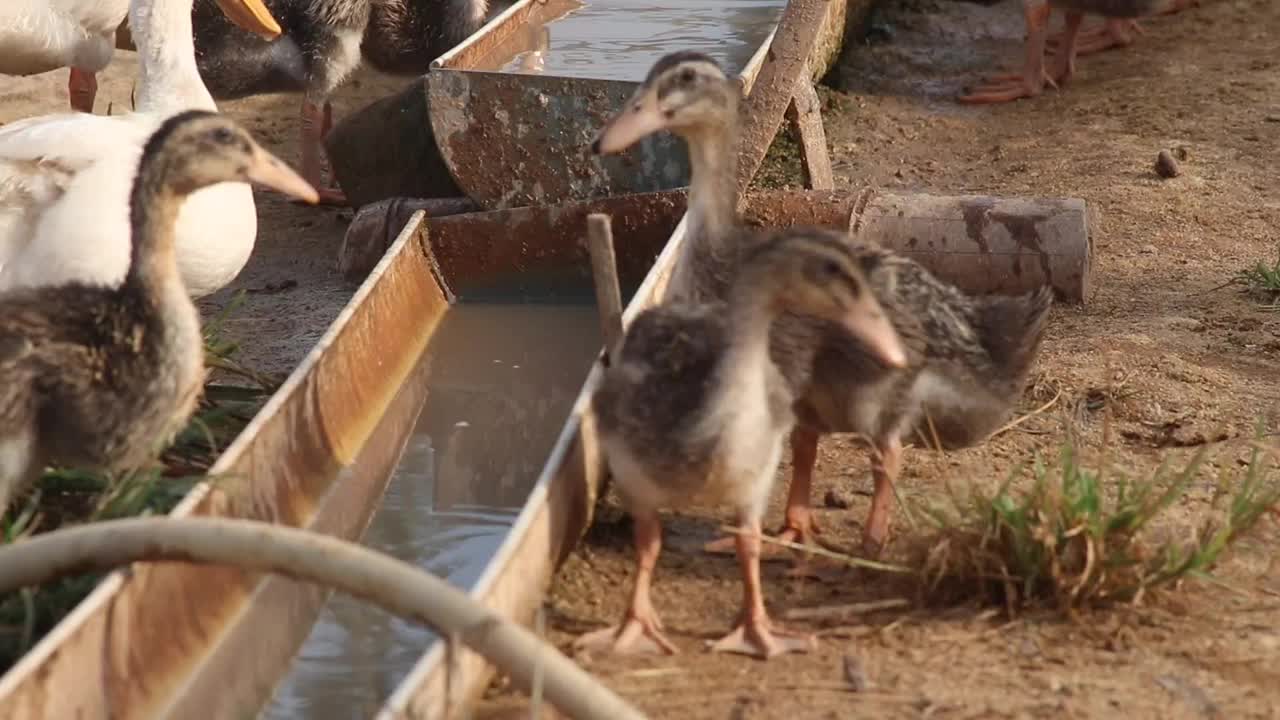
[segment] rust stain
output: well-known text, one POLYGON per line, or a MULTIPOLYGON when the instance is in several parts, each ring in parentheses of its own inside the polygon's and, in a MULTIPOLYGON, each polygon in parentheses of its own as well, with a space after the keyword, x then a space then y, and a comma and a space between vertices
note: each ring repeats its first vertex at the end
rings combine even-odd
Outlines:
POLYGON ((994 206, 994 202, 986 199, 972 199, 963 204, 962 210, 968 238, 985 254, 989 254, 990 250, 985 234, 988 224, 988 214, 994 206))
MULTIPOLYGON (((1016 215, 994 211, 989 214, 991 221, 998 223, 1006 229, 1012 239, 1019 248, 1034 253, 1037 258, 1046 283, 1052 285, 1054 280, 1054 274, 1050 254, 1042 250, 1040 233, 1038 227, 1040 223, 1048 219, 1046 214, 1034 214, 1016 215)), ((1015 256, 1015 263, 1020 264, 1018 256, 1015 256)))

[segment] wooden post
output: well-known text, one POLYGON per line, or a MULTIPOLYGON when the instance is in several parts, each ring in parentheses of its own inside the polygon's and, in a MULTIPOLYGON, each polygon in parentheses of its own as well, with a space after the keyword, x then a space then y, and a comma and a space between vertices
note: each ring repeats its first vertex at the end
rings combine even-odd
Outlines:
POLYGON ((802 164, 806 177, 806 187, 816 190, 835 190, 835 183, 822 120, 820 100, 811 79, 811 72, 807 64, 803 74, 797 81, 795 92, 786 111, 786 118, 800 147, 802 164))
POLYGON ((591 213, 587 218, 587 243, 591 259, 592 271, 605 350, 607 358, 612 358, 620 348, 623 337, 622 314, 623 310, 612 235, 610 215, 602 213, 591 213))
POLYGON ((831 0, 789 0, 777 26, 765 60, 744 103, 742 132, 739 144, 738 191, 740 197, 754 177, 782 124, 785 112, 795 94, 798 79, 806 69, 831 0))

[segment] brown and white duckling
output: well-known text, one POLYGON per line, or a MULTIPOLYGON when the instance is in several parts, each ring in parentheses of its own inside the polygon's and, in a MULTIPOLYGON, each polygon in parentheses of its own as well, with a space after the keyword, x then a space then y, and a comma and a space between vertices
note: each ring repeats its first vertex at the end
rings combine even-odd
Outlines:
POLYGON ((154 457, 190 417, 200 393, 204 374, 202 338, 198 313, 181 281, 175 258, 175 222, 184 198, 197 190, 220 182, 256 182, 313 203, 317 200, 315 190, 277 159, 258 146, 246 131, 225 117, 205 111, 186 111, 165 120, 145 144, 131 192, 132 255, 128 273, 119 288, 73 283, 0 293, 0 514, 13 495, 38 476, 47 463, 71 466, 90 466, 110 471, 136 467, 154 457))
MULTIPOLYGON (((1110 34, 1119 31, 1125 36, 1124 23, 1143 17, 1181 10, 1188 0, 1022 0, 1027 33, 1025 42, 1026 56, 1023 70, 1018 73, 997 75, 960 97, 959 102, 971 104, 1000 103, 1041 94, 1046 82, 1056 87, 1066 83, 1074 74, 1082 21, 1086 13, 1100 15, 1107 19, 1106 29, 1110 34), (1047 69, 1044 62, 1051 11, 1055 8, 1065 11, 1065 28, 1057 38, 1054 67, 1047 69)), ((1090 47, 1096 46, 1096 41, 1090 41, 1090 47)))
MULTIPOLYGON (((903 438, 920 429, 926 444, 952 449, 977 444, 1004 421, 1018 397, 1038 351, 1052 296, 1047 286, 1021 296, 969 297, 909 259, 841 236, 855 253, 871 287, 907 349, 907 368, 889 368, 860 344, 822 324, 788 316, 774 324, 769 353, 798 398, 798 423, 792 435, 793 473, 782 539, 804 542, 817 530, 810 512, 810 489, 820 433, 853 432, 869 438, 876 451, 873 458, 875 493, 863 538, 865 550, 876 555, 887 539, 892 483, 899 469, 903 438)), ((704 300, 723 298, 737 270, 742 248, 755 242, 756 233, 742 228, 734 206, 740 89, 711 58, 698 53, 676 52, 659 60, 628 104, 602 128, 593 146, 597 153, 619 153, 649 134, 666 129, 686 140, 692 169, 686 237, 667 290, 670 295, 704 300)), ((728 539, 708 545, 709 550, 725 550, 728 539)))
POLYGON ((303 92, 301 115, 301 174, 320 189, 324 203, 346 203, 340 189, 324 187, 322 141, 332 125, 331 93, 359 66, 362 56, 380 71, 398 74, 420 74, 426 72, 431 62, 480 28, 488 10, 488 0, 263 0, 283 29, 282 37, 268 41, 235 27, 215 10, 214 0, 197 0, 194 14, 196 54, 200 75, 216 99, 233 99, 265 93, 303 92))
POLYGON ((634 518, 638 568, 630 605, 623 624, 582 636, 579 647, 602 647, 621 652, 647 650, 676 651, 665 637, 650 598, 650 580, 662 542, 658 509, 695 502, 734 506, 741 531, 735 539, 744 580, 744 603, 738 626, 712 649, 769 657, 782 652, 808 650, 813 638, 770 627, 759 578, 760 522, 780 459, 782 439, 794 423, 792 390, 769 358, 770 328, 783 312, 798 313, 825 321, 861 340, 863 346, 887 367, 906 364, 902 345, 865 281, 857 259, 837 233, 818 230, 782 231, 752 246, 726 294, 727 303, 668 303, 646 310, 634 320, 592 400, 601 445, 618 488, 634 518))

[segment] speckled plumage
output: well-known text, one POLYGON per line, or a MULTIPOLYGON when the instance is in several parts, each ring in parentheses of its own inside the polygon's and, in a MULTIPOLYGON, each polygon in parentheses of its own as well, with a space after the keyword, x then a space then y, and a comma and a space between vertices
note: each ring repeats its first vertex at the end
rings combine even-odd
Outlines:
POLYGON ((901 345, 851 253, 836 232, 799 229, 772 234, 745 251, 723 302, 701 303, 679 300, 648 309, 635 319, 591 401, 601 447, 618 488, 635 520, 637 555, 636 587, 623 624, 580 637, 580 644, 629 652, 647 639, 650 647, 671 652, 649 598, 650 577, 661 543, 658 509, 675 505, 729 505, 739 520, 738 550, 745 590, 743 611, 736 629, 713 646, 715 650, 767 656, 811 649, 814 638, 772 627, 764 604, 759 575, 759 523, 781 456, 783 438, 795 422, 792 389, 769 358, 770 328, 784 311, 829 319, 863 338, 889 363, 900 366, 906 361, 901 345))
MULTIPOLYGON (((923 445, 952 449, 980 443, 1005 420, 1017 399, 1039 348, 1053 294, 1045 287, 1019 297, 969 297, 906 257, 841 236, 861 264, 869 284, 906 349, 908 361, 902 368, 890 368, 877 361, 860 342, 817 321, 785 315, 773 324, 768 353, 796 400, 798 423, 792 437, 793 477, 783 538, 802 540, 814 530, 808 502, 818 434, 835 432, 859 434, 871 441, 876 489, 864 531, 864 546, 874 554, 885 540, 893 479, 899 466, 903 440, 914 437, 923 445)), ((645 83, 599 133, 592 148, 597 152, 619 152, 649 134, 665 129, 685 139, 692 168, 686 236, 667 288, 668 297, 700 302, 720 302, 739 270, 742 253, 759 242, 759 233, 743 227, 736 213, 736 149, 740 89, 709 57, 683 51, 656 62, 645 83)))
MULTIPOLYGON (((963 447, 979 441, 1002 423, 1016 400, 1039 345, 1052 296, 1047 287, 1019 296, 968 296, 909 259, 886 250, 846 239, 859 257, 869 281, 913 358, 909 369, 889 371, 867 355, 857 341, 819 321, 785 316, 775 323, 770 345, 771 357, 800 400, 801 420, 824 432, 854 432, 873 436, 895 426, 901 434, 914 430, 927 410, 943 448, 963 447)), ((739 89, 711 59, 695 52, 672 53, 657 62, 645 80, 659 101, 671 100, 673 113, 690 112, 690 119, 677 132, 687 140, 693 167, 688 235, 667 293, 701 301, 723 299, 745 250, 767 235, 741 226, 732 205, 739 89)))
POLYGON ((73 283, 0 293, 0 514, 15 491, 36 477, 46 464, 116 470, 139 466, 160 451, 183 426, 195 408, 204 377, 203 346, 199 316, 184 287, 175 262, 174 228, 182 200, 200 188, 226 181, 247 181, 253 168, 278 182, 301 183, 290 171, 276 169, 245 132, 218 114, 191 110, 166 119, 145 144, 130 198, 132 255, 128 273, 119 288, 73 283))
POLYGON ((41 455, 61 465, 98 467, 110 470, 140 465, 186 422, 198 399, 202 374, 198 363, 175 361, 175 354, 200 350, 199 323, 193 313, 174 330, 168 309, 135 292, 119 293, 109 289, 78 284, 19 291, 0 297, 0 431, 3 437, 34 420, 39 433, 41 455), (182 332, 194 326, 196 334, 182 332))
POLYGON ((214 0, 196 0, 194 10, 196 57, 201 77, 215 98, 229 99, 270 92, 305 92, 323 100, 365 59, 382 72, 409 74, 425 73, 430 62, 473 33, 484 22, 488 0, 263 0, 283 30, 282 36, 270 42, 235 27, 217 8, 214 0))
MULTIPOLYGON (((718 477, 729 464, 750 468, 755 475, 775 451, 771 443, 779 441, 793 423, 794 386, 767 357, 780 334, 769 331, 787 318, 792 326, 821 329, 836 337, 849 331, 796 307, 798 301, 785 296, 795 292, 796 275, 771 277, 785 252, 825 252, 846 259, 862 293, 862 276, 840 235, 827 231, 809 230, 762 234, 743 254, 744 268, 725 292, 727 301, 707 303, 671 302, 648 309, 636 317, 592 402, 611 463, 619 457, 618 447, 625 444, 630 460, 642 466, 659 497, 636 499, 660 506, 679 496, 700 497, 715 503, 732 494, 733 479, 718 477), (738 432, 758 435, 736 451, 754 457, 716 458, 725 451, 728 425, 707 421, 724 397, 716 393, 737 383, 747 395, 753 379, 762 380, 759 424, 738 432), (758 342, 759 364, 734 365, 739 343, 758 342), (778 312, 763 315, 761 295, 777 294, 778 312)), ((795 368, 811 366, 817 343, 798 343, 784 352, 795 368)), ((744 396, 735 396, 747 406, 752 403, 744 396)), ((748 406, 731 412, 752 412, 748 406)), ((619 480, 626 493, 628 482, 619 480)))

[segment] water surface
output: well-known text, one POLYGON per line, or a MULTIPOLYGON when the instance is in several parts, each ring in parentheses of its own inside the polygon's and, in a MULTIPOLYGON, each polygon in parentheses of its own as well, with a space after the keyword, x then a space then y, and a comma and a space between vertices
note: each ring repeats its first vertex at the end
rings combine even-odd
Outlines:
POLYGON ((713 57, 731 76, 740 72, 769 35, 785 7, 785 0, 639 0, 548 0, 554 7, 549 14, 558 17, 495 49, 476 69, 585 78, 642 81, 652 65, 662 56, 678 50, 700 51, 713 57))
MULTIPOLYGON (((448 311, 420 362, 430 364, 423 376, 429 387, 426 403, 362 543, 422 567, 466 590, 474 584, 508 532, 539 473, 601 344, 594 305, 461 303, 448 311)), ((271 720, 360 720, 371 717, 435 640, 432 632, 337 593, 322 609, 319 619, 261 717, 271 720)))

